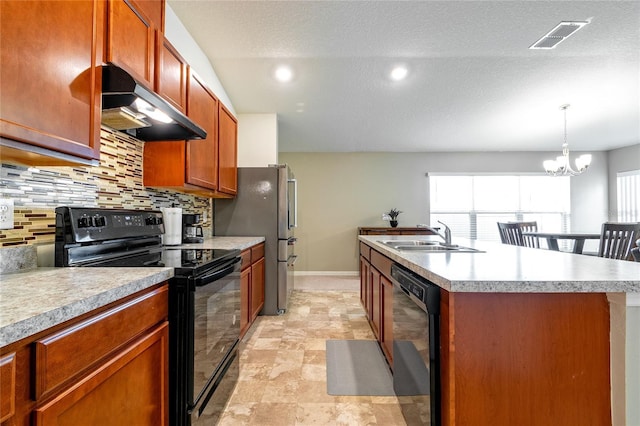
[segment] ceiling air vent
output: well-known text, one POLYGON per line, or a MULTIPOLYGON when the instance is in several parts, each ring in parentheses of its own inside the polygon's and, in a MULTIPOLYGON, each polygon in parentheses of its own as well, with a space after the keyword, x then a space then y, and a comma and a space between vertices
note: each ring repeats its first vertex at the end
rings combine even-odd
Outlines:
POLYGON ((590 22, 587 21, 563 21, 528 48, 530 49, 553 49, 560 43, 590 22))

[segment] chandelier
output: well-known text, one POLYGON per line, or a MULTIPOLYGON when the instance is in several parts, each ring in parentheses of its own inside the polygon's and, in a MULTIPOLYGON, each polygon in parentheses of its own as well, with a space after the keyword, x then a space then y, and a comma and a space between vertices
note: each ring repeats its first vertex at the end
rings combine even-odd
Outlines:
POLYGON ((565 104, 559 108, 564 111, 564 142, 562 146, 562 155, 557 157, 555 160, 547 160, 543 162, 543 166, 547 173, 553 176, 575 176, 584 172, 590 165, 592 158, 591 154, 584 154, 577 158, 576 157, 575 164, 578 170, 575 170, 571 167, 569 155, 569 151, 567 139, 567 121, 566 114, 570 104, 565 104))

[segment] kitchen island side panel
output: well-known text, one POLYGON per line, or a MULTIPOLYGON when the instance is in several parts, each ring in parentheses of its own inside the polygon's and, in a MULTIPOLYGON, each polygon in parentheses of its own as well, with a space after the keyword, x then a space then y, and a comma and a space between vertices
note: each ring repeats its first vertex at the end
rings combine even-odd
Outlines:
POLYGON ((547 424, 580 425, 611 425, 609 322, 609 306, 605 293, 554 294, 480 293, 449 293, 443 290, 442 329, 443 425, 536 425, 547 424))

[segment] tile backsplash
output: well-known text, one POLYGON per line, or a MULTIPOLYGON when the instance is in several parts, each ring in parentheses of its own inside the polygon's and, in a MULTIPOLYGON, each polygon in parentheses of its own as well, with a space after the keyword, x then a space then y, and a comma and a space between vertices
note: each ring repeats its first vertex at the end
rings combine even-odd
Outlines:
POLYGON ((203 224, 205 235, 211 234, 212 218, 212 204, 210 199, 166 190, 156 190, 152 188, 145 188, 142 183, 143 142, 125 134, 103 127, 101 131, 101 150, 100 165, 95 167, 86 166, 66 167, 28 167, 2 163, 0 169, 0 197, 14 199, 14 230, 0 230, 0 246, 11 246, 29 244, 53 243, 55 234, 55 207, 64 205, 90 207, 122 208, 131 209, 157 209, 175 204, 182 207, 184 213, 197 213, 206 214, 206 220, 203 224))

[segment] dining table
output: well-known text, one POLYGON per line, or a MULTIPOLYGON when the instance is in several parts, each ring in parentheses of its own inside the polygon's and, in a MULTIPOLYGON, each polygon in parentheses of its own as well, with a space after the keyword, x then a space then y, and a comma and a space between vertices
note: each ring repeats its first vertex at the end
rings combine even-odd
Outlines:
POLYGON ((531 232, 523 232, 522 235, 540 238, 544 238, 545 239, 550 250, 559 251, 558 240, 573 240, 574 242, 572 253, 579 254, 583 253, 584 244, 586 239, 600 239, 601 235, 600 233, 553 232, 543 232, 533 231, 531 232))

